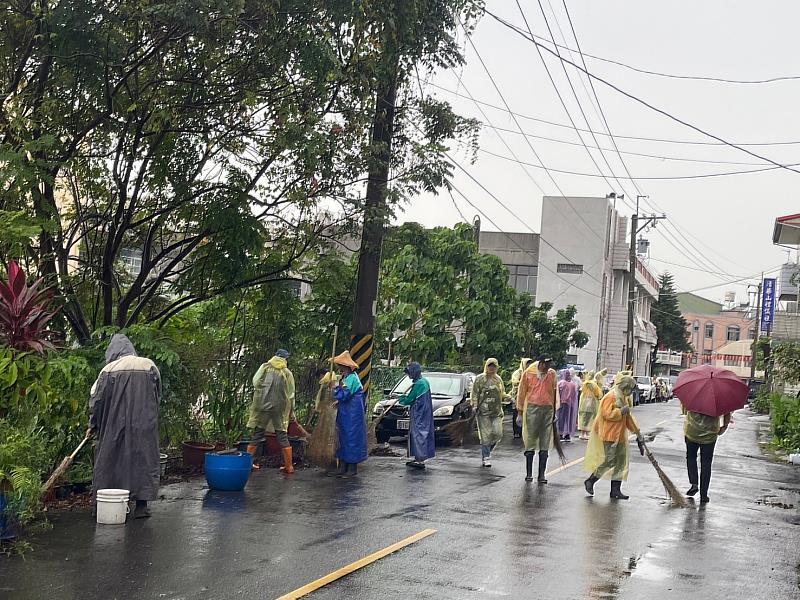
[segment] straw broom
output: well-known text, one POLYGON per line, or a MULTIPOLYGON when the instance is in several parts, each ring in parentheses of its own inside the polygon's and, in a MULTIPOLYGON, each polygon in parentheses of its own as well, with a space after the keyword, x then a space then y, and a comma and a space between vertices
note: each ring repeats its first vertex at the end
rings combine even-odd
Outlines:
MULTIPOLYGON (((319 467, 326 468, 334 464, 336 460, 337 439, 336 430, 336 409, 333 403, 332 391, 329 398, 325 398, 325 390, 321 388, 317 423, 311 435, 306 453, 310 461, 319 467)), ((334 381, 334 368, 333 357, 337 354, 335 353, 338 334, 338 325, 334 332, 331 356, 330 375, 330 380, 334 381)))
POLYGON ((685 508, 689 505, 686 500, 677 487, 671 480, 659 465, 655 457, 645 443, 639 429, 635 432, 638 439, 642 440, 640 443, 648 459, 656 471, 663 485, 673 504, 681 508, 685 508))
POLYGON ((41 491, 42 495, 46 494, 65 473, 69 468, 73 462, 76 456, 84 446, 91 438, 91 433, 87 430, 86 435, 74 451, 69 455, 65 457, 46 482, 42 487, 41 491))
POLYGON ((377 427, 385 416, 397 403, 397 400, 386 407, 380 415, 372 420, 368 428, 367 435, 367 442, 368 448, 378 446, 376 431, 377 427))

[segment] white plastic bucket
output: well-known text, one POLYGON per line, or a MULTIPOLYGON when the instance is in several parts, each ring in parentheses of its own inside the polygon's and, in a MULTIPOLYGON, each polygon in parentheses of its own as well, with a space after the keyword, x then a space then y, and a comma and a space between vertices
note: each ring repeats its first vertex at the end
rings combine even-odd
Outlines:
POLYGON ((126 520, 129 509, 128 501, 129 499, 129 490, 119 489, 102 489, 97 491, 96 497, 97 511, 97 523, 102 524, 124 524, 126 520))

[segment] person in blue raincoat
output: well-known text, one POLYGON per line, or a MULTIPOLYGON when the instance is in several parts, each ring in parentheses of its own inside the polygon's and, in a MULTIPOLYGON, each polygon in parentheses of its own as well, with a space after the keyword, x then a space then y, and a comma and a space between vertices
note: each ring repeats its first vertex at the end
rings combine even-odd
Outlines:
POLYGON ((334 388, 333 396, 337 404, 337 411, 336 422, 338 441, 336 456, 339 461, 339 469, 335 474, 341 477, 351 477, 357 475, 357 465, 368 458, 367 445, 365 395, 359 376, 353 371, 359 367, 348 351, 344 351, 332 360, 340 368, 341 378, 337 386, 335 381, 331 381, 330 385, 334 388))
POLYGON ((411 468, 425 469, 425 460, 435 457, 435 443, 432 399, 429 382, 422 375, 421 365, 411 361, 404 371, 412 379, 413 384, 410 390, 399 398, 398 403, 402 406, 410 406, 409 447, 409 454, 415 458, 405 464, 411 468))

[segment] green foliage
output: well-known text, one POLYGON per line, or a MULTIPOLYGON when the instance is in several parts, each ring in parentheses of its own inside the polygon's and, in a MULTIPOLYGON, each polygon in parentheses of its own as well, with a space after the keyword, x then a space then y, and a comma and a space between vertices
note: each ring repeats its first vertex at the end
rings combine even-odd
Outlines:
POLYGON ((771 398, 770 414, 771 428, 774 443, 787 452, 800 452, 800 398, 777 394, 773 394, 771 398))
POLYGON ((754 411, 759 414, 768 414, 770 411, 772 394, 764 387, 758 390, 756 397, 752 405, 754 411))
POLYGON ((771 345, 770 360, 773 366, 773 375, 776 380, 791 385, 800 383, 800 344, 792 342, 782 342, 771 345))
POLYGON ((668 349, 677 352, 692 352, 692 347, 688 340, 689 336, 688 324, 681 314, 673 278, 670 273, 664 272, 659 279, 660 286, 658 299, 653 304, 651 310, 651 320, 656 328, 658 338, 651 359, 654 364, 656 353, 662 349, 668 349))
POLYGON ((32 239, 40 233, 42 229, 41 225, 34 219, 30 217, 22 210, 10 211, 0 210, 0 261, 5 261, 12 257, 22 256, 32 239))
POLYGON ((43 478, 50 468, 51 458, 47 445, 45 430, 33 418, 29 423, 23 424, 7 419, 0 419, 0 487, 7 499, 6 516, 23 524, 33 518, 39 506, 43 478))

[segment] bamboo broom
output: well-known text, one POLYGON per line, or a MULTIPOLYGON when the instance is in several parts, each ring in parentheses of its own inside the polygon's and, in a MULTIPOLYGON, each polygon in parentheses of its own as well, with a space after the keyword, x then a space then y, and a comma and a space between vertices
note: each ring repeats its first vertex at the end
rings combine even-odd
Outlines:
POLYGON ((65 457, 46 482, 42 487, 41 491, 42 495, 46 494, 65 473, 69 468, 73 462, 75 457, 89 440, 91 436, 90 430, 87 430, 84 438, 73 452, 69 455, 65 457))
POLYGON ((681 508, 685 508, 689 505, 686 500, 677 487, 671 480, 660 466, 655 457, 647 446, 639 429, 637 428, 636 432, 638 442, 650 462, 656 471, 660 479, 665 490, 669 496, 673 504, 681 508))
MULTIPOLYGON (((324 390, 320 390, 319 414, 316 425, 311 435, 307 451, 307 456, 312 463, 323 468, 329 467, 335 463, 337 446, 336 425, 336 409, 333 405, 333 393, 331 389, 329 399, 324 398, 324 390)), ((336 354, 336 347, 338 335, 338 325, 334 331, 330 365, 330 381, 334 381, 334 366, 333 359, 336 354)))

